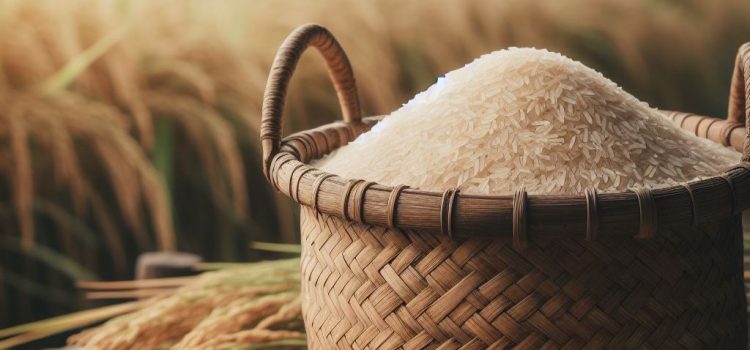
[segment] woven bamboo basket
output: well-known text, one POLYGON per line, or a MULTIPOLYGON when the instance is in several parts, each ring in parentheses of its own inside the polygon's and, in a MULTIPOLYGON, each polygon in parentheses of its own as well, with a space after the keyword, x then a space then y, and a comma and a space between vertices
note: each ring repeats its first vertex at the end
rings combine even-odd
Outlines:
POLYGON ((742 245, 740 213, 750 206, 750 148, 745 124, 750 96, 750 44, 739 51, 731 89, 729 118, 724 120, 676 112, 664 112, 665 117, 703 137, 743 150, 742 162, 712 177, 675 186, 618 193, 598 193, 592 188, 579 195, 527 195, 523 190, 503 195, 471 195, 448 189, 439 193, 344 178, 313 168, 306 164, 346 144, 378 122, 379 117, 362 118, 353 74, 347 57, 329 31, 317 25, 304 25, 292 33, 279 49, 268 79, 263 104, 261 134, 265 174, 274 187, 301 205, 303 313, 311 349, 402 349, 599 348, 747 348, 746 307, 742 273, 742 245), (345 120, 281 138, 282 114, 287 87, 300 56, 308 46, 316 47, 325 59, 345 120))

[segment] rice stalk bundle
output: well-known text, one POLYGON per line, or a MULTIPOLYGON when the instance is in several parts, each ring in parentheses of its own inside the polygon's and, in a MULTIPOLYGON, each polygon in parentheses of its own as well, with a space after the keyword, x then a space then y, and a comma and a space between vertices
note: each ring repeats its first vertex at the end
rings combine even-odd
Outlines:
POLYGON ((100 326, 88 329, 69 338, 68 344, 87 348, 126 349, 136 348, 141 349, 167 348, 176 349, 219 349, 281 342, 304 343, 304 330, 302 325, 299 294, 299 259, 246 264, 239 267, 204 273, 188 284, 169 294, 145 300, 140 310, 112 319, 100 326))

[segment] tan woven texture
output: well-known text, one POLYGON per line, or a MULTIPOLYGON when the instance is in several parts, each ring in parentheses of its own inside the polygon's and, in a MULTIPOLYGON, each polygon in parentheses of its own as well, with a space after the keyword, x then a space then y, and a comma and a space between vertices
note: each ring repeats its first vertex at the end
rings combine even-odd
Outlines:
POLYGON ((746 341, 744 289, 742 278, 741 228, 738 217, 697 228, 686 227, 660 231, 653 240, 639 241, 628 238, 610 238, 592 242, 571 238, 536 240, 523 251, 514 250, 510 239, 453 241, 442 235, 397 230, 352 223, 302 207, 301 222, 303 245, 302 264, 303 312, 311 349, 499 349, 517 346, 521 348, 575 349, 584 348, 721 348, 744 349, 746 341))
POLYGON ((750 77, 750 43, 745 43, 739 48, 736 60, 730 88, 730 94, 728 116, 729 121, 747 125, 743 150, 743 161, 750 161, 750 123, 747 122, 747 116, 750 115, 750 77))
MULTIPOLYGON (((529 195, 521 188, 513 194, 478 196, 447 189, 442 193, 347 179, 315 169, 305 163, 346 144, 376 123, 379 118, 361 118, 352 69, 342 49, 329 32, 318 25, 304 25, 289 36, 278 52, 265 91, 261 133, 264 171, 275 188, 301 204, 303 313, 311 349, 555 349, 606 348, 639 349, 708 348, 746 349, 747 339, 746 306, 742 267, 742 231, 739 214, 750 206, 750 163, 742 162, 729 170, 717 169, 717 176, 668 187, 619 193, 598 193, 594 188, 576 195, 529 195), (283 105, 287 86, 303 50, 315 46, 325 59, 340 100, 345 123, 335 123, 281 138, 283 105)), ((730 99, 730 114, 727 121, 679 112, 664 113, 679 126, 711 140, 743 150, 743 161, 750 160, 747 114, 750 91, 750 45, 743 46, 738 54, 730 99)))

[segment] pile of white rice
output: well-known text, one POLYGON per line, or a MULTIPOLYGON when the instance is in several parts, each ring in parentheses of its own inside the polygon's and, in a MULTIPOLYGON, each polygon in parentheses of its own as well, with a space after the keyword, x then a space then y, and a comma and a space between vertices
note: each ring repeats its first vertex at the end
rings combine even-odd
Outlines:
POLYGON ((407 184, 415 188, 440 191, 459 186, 463 192, 507 194, 524 185, 529 193, 579 193, 589 186, 604 191, 621 191, 643 186, 654 188, 716 174, 722 169, 739 161, 740 155, 735 151, 693 136, 675 126, 658 111, 639 101, 596 71, 557 53, 529 48, 512 48, 484 55, 462 68, 451 72, 353 142, 315 164, 329 172, 349 178, 363 179, 389 185, 407 184))

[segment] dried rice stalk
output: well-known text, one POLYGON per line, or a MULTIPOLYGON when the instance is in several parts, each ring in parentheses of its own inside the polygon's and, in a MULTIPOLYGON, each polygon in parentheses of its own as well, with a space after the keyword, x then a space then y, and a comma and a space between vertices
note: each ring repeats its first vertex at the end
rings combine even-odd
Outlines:
POLYGON ((98 327, 86 330, 68 339, 69 344, 89 348, 124 349, 148 349, 169 347, 176 349, 211 349, 253 344, 258 344, 304 337, 299 296, 299 259, 247 264, 242 267, 205 273, 171 295, 149 299, 141 310, 113 319, 98 327))
POLYGON ((142 249, 148 249, 153 246, 141 216, 143 202, 152 214, 160 248, 169 249, 174 246, 169 206, 161 179, 151 166, 149 160, 123 127, 127 122, 124 115, 109 106, 88 101, 82 105, 80 98, 67 94, 54 98, 43 98, 32 94, 7 92, 0 94, 0 123, 7 123, 11 128, 13 155, 12 163, 0 165, 15 170, 9 174, 14 184, 13 197, 19 219, 24 244, 27 248, 33 245, 33 222, 31 218, 31 208, 36 191, 52 192, 48 186, 67 186, 71 191, 76 210, 80 213, 90 210, 99 221, 100 229, 104 233, 117 265, 125 265, 120 234, 114 222, 110 204, 105 203, 88 173, 83 168, 81 158, 98 157, 107 172, 121 209, 136 236, 137 242, 142 249), (45 168, 33 170, 31 166, 32 158, 31 147, 48 155, 51 161, 51 175, 44 174, 45 168), (75 142, 86 146, 90 153, 84 154, 76 147, 75 142), (50 175, 54 183, 49 183, 50 175))

